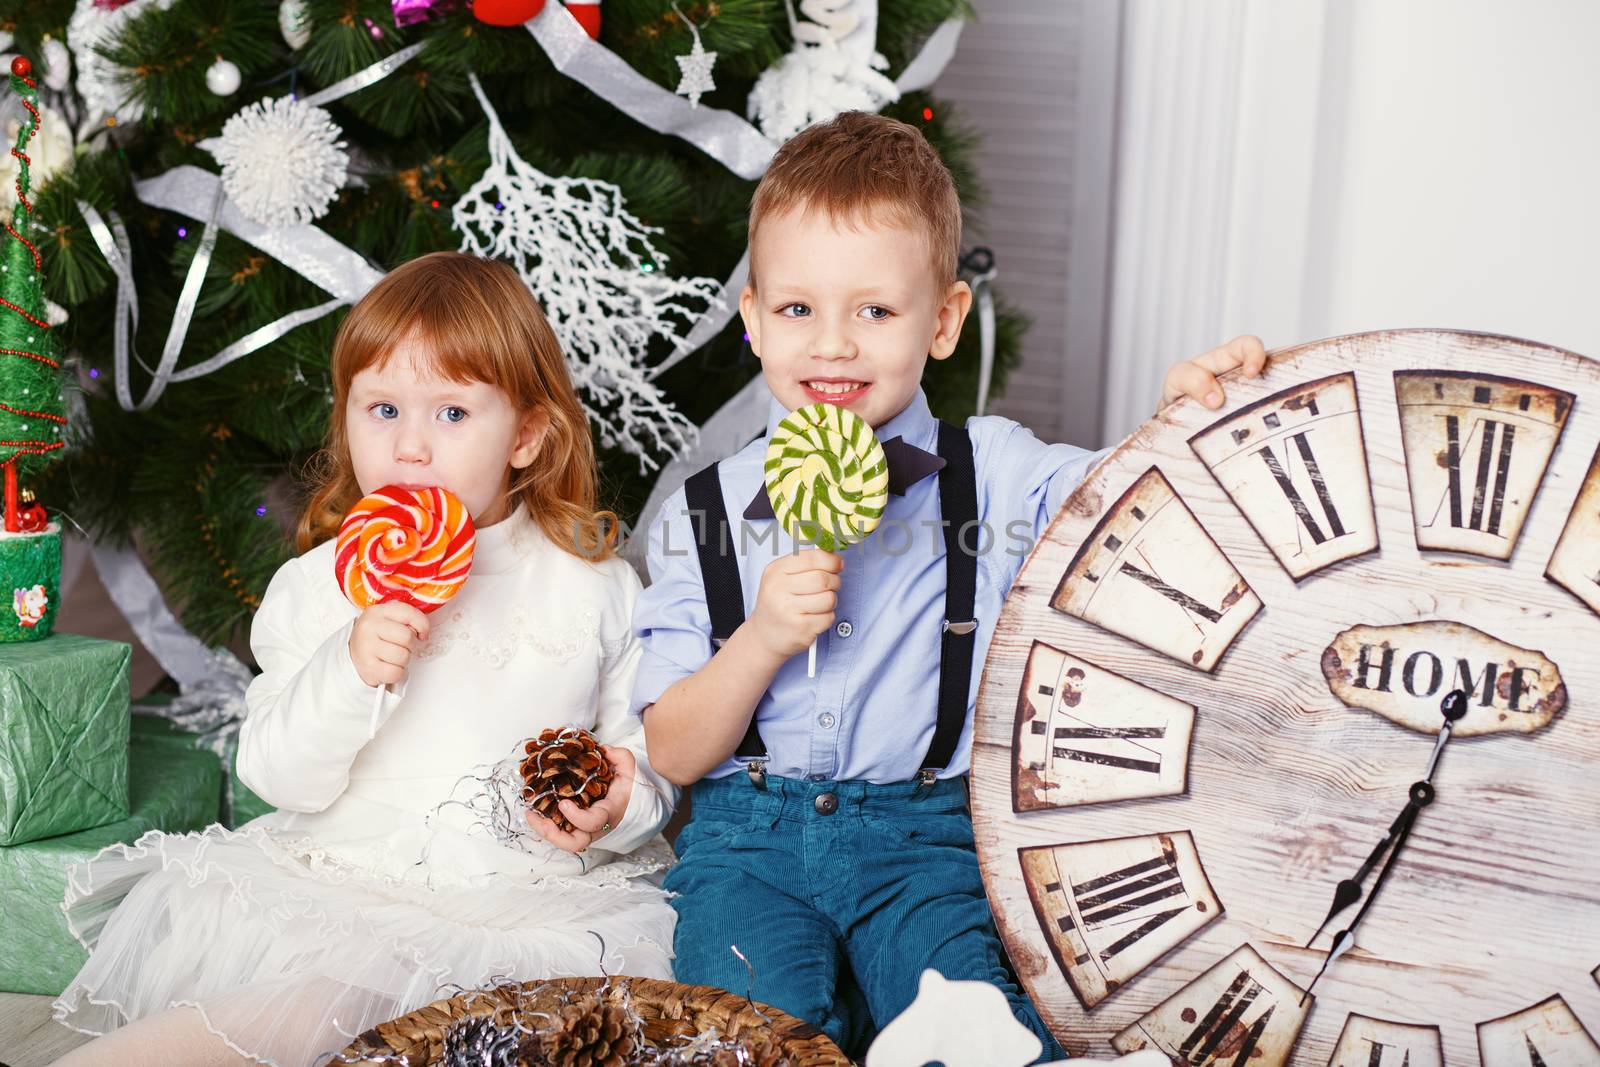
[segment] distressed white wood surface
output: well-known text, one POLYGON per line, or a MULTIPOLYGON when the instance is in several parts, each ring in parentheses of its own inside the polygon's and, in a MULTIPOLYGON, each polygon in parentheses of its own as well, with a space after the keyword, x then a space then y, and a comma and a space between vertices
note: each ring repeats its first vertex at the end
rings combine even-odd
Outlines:
POLYGON ((1434 780, 1437 792, 1350 951, 1323 978, 1289 1063, 1327 1065, 1350 1014, 1440 1029, 1447 1064, 1479 1063, 1477 1024, 1510 1016, 1559 994, 1591 1034, 1600 1030, 1600 819, 1600 617, 1544 573, 1600 439, 1600 365, 1564 351, 1496 336, 1403 330, 1328 340, 1279 353, 1260 380, 1231 380, 1223 413, 1181 402, 1134 433, 1068 501, 1024 567, 1002 614, 980 686, 974 755, 973 806, 979 854, 998 923, 1017 969, 1048 1022, 1073 1055, 1108 1053, 1109 1039, 1247 942, 1290 981, 1307 986, 1326 955, 1331 933, 1301 948, 1326 913, 1335 883, 1352 875, 1404 804, 1430 755, 1433 739, 1333 698, 1318 659, 1336 634, 1356 624, 1397 625, 1433 618, 1461 622, 1556 661, 1568 688, 1568 705, 1542 731, 1453 739, 1434 780), (1487 372, 1565 390, 1577 399, 1509 561, 1417 549, 1393 377, 1395 370, 1487 372), (1253 401, 1344 370, 1355 373, 1380 542, 1378 550, 1293 580, 1191 449, 1189 438, 1253 401), (1050 607, 1050 601, 1080 544, 1103 514, 1154 463, 1265 605, 1208 673, 1050 607), (1012 741, 1026 656, 1038 639, 1197 708, 1185 794, 1019 813, 1012 811, 1012 741), (1225 913, 1087 1012, 1073 995, 1045 942, 1022 878, 1017 849, 1188 830, 1225 913))

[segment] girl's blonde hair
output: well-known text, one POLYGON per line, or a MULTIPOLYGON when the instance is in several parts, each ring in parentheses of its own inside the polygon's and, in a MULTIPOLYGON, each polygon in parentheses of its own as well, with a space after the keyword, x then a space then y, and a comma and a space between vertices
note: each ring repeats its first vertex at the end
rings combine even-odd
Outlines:
POLYGON ((432 352, 433 371, 448 381, 482 381, 504 392, 519 412, 542 411, 550 421, 533 465, 514 472, 509 494, 513 508, 519 502, 554 544, 585 559, 600 560, 612 554, 617 525, 614 514, 596 508, 596 461, 586 415, 574 391, 559 344, 539 305, 515 271, 504 263, 451 252, 421 255, 390 272, 354 306, 337 331, 331 361, 333 399, 325 445, 307 469, 312 493, 298 525, 297 547, 302 552, 335 535, 344 516, 362 495, 354 475, 346 428, 346 402, 353 379, 365 368, 386 363, 398 341, 411 333, 432 352))

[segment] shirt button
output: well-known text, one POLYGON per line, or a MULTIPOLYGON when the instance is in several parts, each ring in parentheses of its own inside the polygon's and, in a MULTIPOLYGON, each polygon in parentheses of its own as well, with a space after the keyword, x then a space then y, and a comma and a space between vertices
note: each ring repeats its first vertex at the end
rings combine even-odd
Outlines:
POLYGON ((814 773, 808 776, 810 781, 817 782, 825 781, 827 777, 826 775, 819 773, 814 773))
POLYGON ((818 722, 821 727, 825 729, 832 729, 836 721, 834 714, 827 712, 823 712, 818 718, 818 722))
POLYGON ((817 795, 814 800, 815 810, 820 814, 825 816, 833 814, 838 809, 838 801, 836 795, 831 792, 824 792, 817 795))
POLYGON ((841 638, 849 638, 853 632, 853 626, 849 620, 842 620, 837 623, 835 630, 836 634, 841 638))

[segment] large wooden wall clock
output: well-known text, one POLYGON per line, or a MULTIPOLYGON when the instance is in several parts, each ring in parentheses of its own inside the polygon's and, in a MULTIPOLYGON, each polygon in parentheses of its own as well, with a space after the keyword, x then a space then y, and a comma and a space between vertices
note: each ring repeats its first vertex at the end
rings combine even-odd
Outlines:
POLYGON ((1002 936, 1018 972, 1052 1028, 1075 1055, 1159 1047, 1177 1064, 1342 1067, 1593 1067, 1600 1063, 1600 363, 1545 346, 1487 335, 1406 330, 1333 339, 1278 353, 1259 380, 1230 380, 1222 413, 1181 402, 1146 424, 1097 467, 1058 514, 1022 570, 1003 611, 984 671, 977 709, 973 807, 980 859, 1002 936), (1325 921, 1345 880, 1361 888, 1356 901, 1325 921), (1452 726, 1440 749, 1446 697, 1455 691, 1452 726))

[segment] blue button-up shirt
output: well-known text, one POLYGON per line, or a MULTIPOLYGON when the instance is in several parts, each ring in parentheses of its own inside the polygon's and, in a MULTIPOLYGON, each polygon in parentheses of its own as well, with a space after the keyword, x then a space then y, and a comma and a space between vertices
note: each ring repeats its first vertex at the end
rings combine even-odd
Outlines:
MULTIPOLYGON (((756 708, 759 730, 770 754, 769 774, 818 780, 908 781, 920 770, 935 729, 946 572, 937 476, 929 476, 890 499, 883 520, 871 538, 847 549, 833 627, 817 639, 817 677, 807 678, 807 653, 799 653, 782 666, 756 708)), ((1014 420, 984 416, 967 422, 974 453, 981 532, 975 607, 979 626, 963 736, 941 778, 965 774, 970 766, 972 711, 981 670, 1005 596, 1035 540, 1100 455, 1065 444, 1045 444, 1014 420)), ((710 620, 690 517, 682 487, 667 500, 648 526, 648 565, 652 582, 638 600, 633 623, 644 647, 631 707, 641 714, 674 683, 700 669, 713 655, 710 620)), ((745 520, 742 513, 762 488, 767 439, 763 437, 719 464, 720 485, 732 529, 729 547, 738 557, 746 615, 753 611, 763 570, 778 557, 803 549, 773 520, 745 520)), ((908 408, 875 431, 882 442, 898 437, 929 452, 937 452, 937 424, 920 389, 908 408)), ((768 420, 768 436, 787 412, 774 401, 768 420)), ((709 775, 718 778, 743 768, 731 758, 709 775)))

